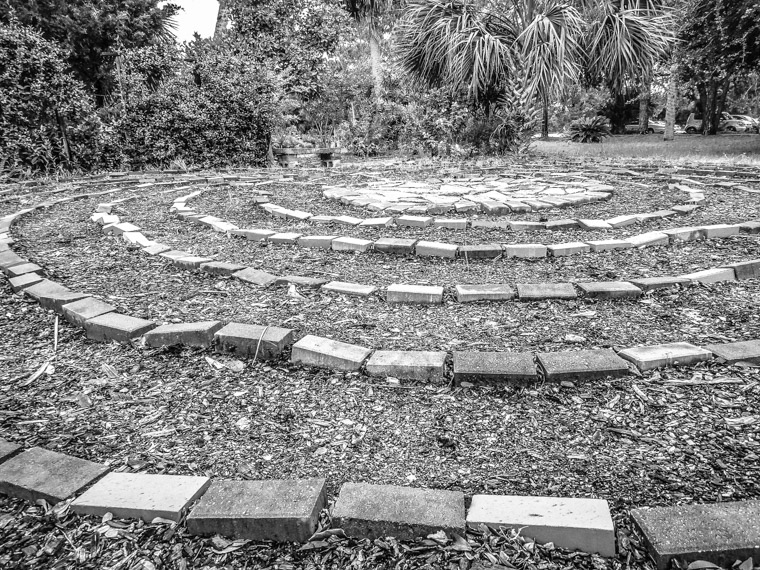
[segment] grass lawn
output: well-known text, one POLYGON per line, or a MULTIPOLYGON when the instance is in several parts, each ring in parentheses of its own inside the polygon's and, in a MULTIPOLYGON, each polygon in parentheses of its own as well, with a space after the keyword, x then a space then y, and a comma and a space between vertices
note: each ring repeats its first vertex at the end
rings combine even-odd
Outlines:
POLYGON ((573 143, 566 139, 537 140, 532 148, 537 152, 549 156, 576 157, 598 157, 606 159, 632 159, 660 161, 667 160, 676 163, 708 163, 760 165, 760 135, 721 135, 709 137, 697 135, 676 135, 674 141, 664 142, 661 135, 654 135, 626 135, 614 136, 599 144, 589 144, 573 143))

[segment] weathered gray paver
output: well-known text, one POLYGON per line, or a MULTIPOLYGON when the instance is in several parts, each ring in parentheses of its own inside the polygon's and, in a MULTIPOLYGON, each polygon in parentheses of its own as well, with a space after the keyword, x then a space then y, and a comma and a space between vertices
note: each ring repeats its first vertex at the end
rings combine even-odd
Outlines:
POLYGON ((461 303, 465 302, 486 301, 505 301, 514 299, 515 295, 514 289, 507 285, 503 284, 470 284, 466 285, 456 285, 457 301, 461 303))
POLYGON ((369 251, 372 247, 373 243, 372 241, 358 238, 346 237, 340 237, 333 240, 331 246, 333 251, 353 251, 364 252, 369 251))
POLYGON ((582 229, 589 230, 611 229, 612 226, 604 220, 588 219, 578 219, 578 223, 582 229))
POLYGON ((178 258, 173 260, 173 264, 184 269, 191 270, 200 268, 201 265, 212 262, 212 259, 210 258, 199 256, 189 256, 178 258))
POLYGON ((549 230, 556 230, 571 229, 580 227, 578 220, 574 219, 560 219, 546 222, 546 228, 549 230))
POLYGON ((537 284, 517 284, 518 298, 523 301, 529 301, 551 299, 575 299, 577 295, 575 288, 571 283, 541 283, 537 284))
POLYGON ((353 283, 333 281, 322 286, 321 290, 331 292, 364 297, 368 297, 377 291, 377 287, 373 286, 353 283))
POLYGON ((463 218, 454 218, 450 219, 442 218, 436 218, 433 222, 433 227, 438 227, 456 230, 465 230, 467 227, 467 220, 463 218))
POLYGON ((447 352, 419 351, 382 351, 378 350, 373 353, 366 364, 366 371, 368 375, 375 376, 424 381, 442 380, 444 375, 447 352))
POLYGON ((649 232, 647 233, 641 234, 627 238, 626 241, 631 243, 634 247, 639 248, 655 246, 666 245, 670 242, 670 237, 666 234, 662 232, 649 232))
POLYGON ((302 234, 289 232, 284 232, 271 235, 266 239, 271 243, 285 245, 295 245, 300 237, 302 237, 302 234))
POLYGON ((470 260, 481 259, 492 259, 500 256, 504 254, 504 250, 500 244, 482 244, 478 245, 464 245, 459 247, 459 253, 460 257, 470 260))
POLYGON ((619 351, 619 356, 634 363, 642 371, 666 366, 681 365, 687 365, 711 359, 713 354, 709 351, 686 342, 677 342, 665 344, 633 347, 619 351))
POLYGON ((496 530, 500 527, 519 529, 522 536, 533 539, 540 543, 552 542, 556 546, 570 550, 578 550, 588 553, 595 553, 607 557, 615 557, 615 530, 607 501, 599 499, 591 499, 525 496, 474 495, 467 516, 467 526, 477 529, 481 523, 496 530))
POLYGON ((39 499, 44 499, 52 504, 62 501, 103 476, 108 470, 107 466, 40 448, 34 447, 14 456, 0 464, 0 493, 34 502, 39 499))
POLYGON ((740 224, 729 225, 727 224, 716 224, 714 225, 709 225, 700 227, 707 239, 730 237, 740 233, 740 224))
POLYGON ((37 272, 42 271, 42 267, 34 263, 30 262, 12 266, 6 269, 6 274, 9 278, 18 277, 25 274, 37 272))
POLYGON ((387 294, 386 299, 388 303, 434 304, 441 304, 443 297, 443 287, 437 286, 406 285, 402 284, 392 284, 387 289, 387 294))
POLYGON ((632 521, 642 534, 649 553, 656 563, 658 570, 667 570, 672 559, 678 560, 683 567, 697 560, 708 561, 720 567, 729 568, 738 560, 743 561, 751 557, 756 567, 760 559, 760 501, 750 501, 635 509, 631 511, 632 521))
POLYGON ((92 340, 103 342, 118 341, 116 342, 128 343, 131 339, 139 337, 156 326, 152 321, 142 319, 114 312, 103 314, 85 321, 84 325, 87 337, 92 340))
POLYGON ((109 473, 79 497, 72 502, 71 508, 75 513, 101 516, 109 512, 118 518, 128 518, 139 519, 149 522, 158 517, 178 522, 184 510, 206 490, 210 483, 209 477, 168 475, 159 475, 140 473, 122 473, 109 473))
POLYGON ((744 223, 740 224, 740 233, 755 234, 760 233, 760 221, 749 221, 744 223))
POLYGON ((612 281, 608 282, 582 282, 577 284, 587 297, 601 299, 634 299, 642 296, 642 290, 631 283, 622 281, 612 281))
POLYGON ((569 243, 564 243, 548 245, 547 248, 549 252, 552 256, 557 257, 579 254, 588 252, 592 249, 589 244, 581 242, 567 242, 569 243))
POLYGON ((167 346, 167 347, 180 345, 205 348, 211 346, 214 339, 214 335, 222 326, 221 321, 204 321, 202 322, 178 323, 165 324, 157 327, 145 333, 143 336, 146 346, 155 347, 167 346))
POLYGON ((705 345, 703 348, 710 351, 716 356, 731 364, 738 362, 747 362, 760 364, 760 340, 733 342, 721 344, 713 344, 705 345))
POLYGON ((0 463, 1 463, 12 457, 14 455, 21 450, 21 446, 10 442, 0 438, 0 463))
POLYGON ((680 277, 694 282, 707 283, 713 283, 727 281, 736 281, 735 269, 731 267, 724 267, 722 268, 713 268, 679 276, 680 277))
POLYGON ((304 236, 298 239, 298 244, 300 247, 321 249, 331 249, 333 240, 337 239, 338 236, 321 236, 313 235, 311 236, 304 236))
POLYGON ((263 286, 267 286, 273 284, 277 279, 277 277, 264 271, 258 270, 250 267, 234 273, 233 272, 233 277, 247 283, 263 286))
POLYGON ((171 251, 171 247, 160 243, 152 243, 152 244, 143 248, 143 252, 149 255, 154 256, 159 255, 166 252, 171 251))
POLYGON ((213 275, 230 276, 234 273, 244 270, 246 267, 242 265, 224 262, 208 262, 200 265, 200 269, 205 272, 213 275))
POLYGON ((214 336, 217 350, 221 352, 232 353, 240 356, 251 357, 266 360, 278 358, 287 347, 293 343, 293 330, 284 328, 271 326, 268 327, 257 325, 232 322, 226 325, 216 332, 214 336))
POLYGON ((751 279, 756 279, 760 278, 760 259, 746 261, 729 264, 723 267, 734 269, 736 279, 740 280, 751 279))
POLYGON ((13 278, 8 279, 12 289, 16 293, 24 289, 40 282, 44 279, 42 276, 36 273, 26 273, 26 274, 13 278))
POLYGON ((619 377, 629 374, 629 365, 612 350, 608 349, 593 349, 591 350, 549 352, 537 354, 537 358, 544 372, 546 379, 550 381, 577 380, 590 380, 611 377, 619 377))
POLYGON ((313 288, 319 288, 328 283, 327 279, 293 275, 287 275, 285 276, 277 277, 273 283, 277 286, 289 285, 291 284, 302 287, 313 288))
POLYGON ((538 376, 533 354, 525 352, 518 353, 510 352, 455 352, 453 356, 454 378, 455 382, 475 382, 479 381, 496 382, 524 383, 537 380, 538 376))
POLYGON ((426 216, 415 216, 405 215, 399 217, 395 219, 396 225, 404 227, 427 227, 433 225, 433 218, 426 216))
POLYGON ((371 349, 359 346, 312 335, 307 335, 292 346, 291 362, 299 364, 347 372, 353 372, 359 370, 372 352, 371 349))
POLYGON ((542 244, 509 244, 505 246, 505 251, 506 257, 514 257, 531 259, 536 258, 543 258, 547 256, 547 247, 542 244))
POLYGON ((87 297, 77 301, 63 305, 62 310, 63 315, 68 321, 76 326, 83 327, 87 320, 107 313, 113 312, 117 309, 111 305, 93 297, 87 297))
POLYGON ((421 256, 426 256, 450 258, 455 258, 458 250, 458 245, 438 242, 422 241, 417 241, 415 248, 416 255, 421 256))
POLYGON ((324 479, 294 480, 232 481, 215 479, 187 518, 187 529, 192 535, 210 536, 218 534, 239 539, 284 542, 306 542, 315 532, 320 512, 325 507, 326 495, 326 483, 324 479))
POLYGON ((187 252, 178 250, 168 250, 170 251, 165 251, 158 254, 161 257, 168 259, 172 261, 183 258, 191 257, 191 254, 187 252))
POLYGON ((686 285, 691 281, 682 277, 662 276, 664 277, 637 278, 629 280, 633 284, 644 291, 648 291, 658 289, 672 287, 679 285, 686 285))
POLYGON ((24 294, 32 298, 36 301, 44 308, 62 314, 62 305, 88 297, 88 294, 71 291, 67 288, 57 283, 44 279, 39 282, 24 289, 24 294))
POLYGON ((390 238, 381 238, 375 242, 374 247, 375 251, 386 253, 399 254, 410 254, 414 253, 414 247, 418 240, 414 239, 390 238))
POLYGON ((609 251, 621 249, 629 249, 633 247, 632 243, 626 240, 618 239, 608 239, 604 240, 592 240, 587 242, 592 252, 609 251))
POLYGON ((374 485, 363 483, 345 483, 341 488, 340 493, 333 510, 333 527, 343 529, 348 536, 373 539, 391 536, 401 540, 409 540, 419 537, 424 537, 442 530, 448 534, 455 533, 464 537, 465 517, 464 497, 461 492, 414 488, 386 485, 374 485))

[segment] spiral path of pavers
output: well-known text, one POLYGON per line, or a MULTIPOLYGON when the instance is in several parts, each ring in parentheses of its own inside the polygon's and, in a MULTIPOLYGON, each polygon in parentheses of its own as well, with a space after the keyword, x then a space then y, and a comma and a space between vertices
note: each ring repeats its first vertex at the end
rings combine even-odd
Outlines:
MULTIPOLYGON (((43 499, 53 504, 68 499, 75 513, 102 515, 108 512, 119 517, 178 521, 187 512, 187 531, 200 535, 220 534, 257 540, 306 541, 316 527, 317 515, 326 504, 325 481, 318 479, 290 481, 230 481, 186 476, 108 473, 109 467, 39 448, 24 450, 0 439, 0 492, 32 501, 43 499)), ((79 198, 106 195, 125 189, 114 189, 46 201, 0 219, 0 268, 11 279, 12 287, 85 329, 88 337, 94 340, 128 342, 140 337, 147 346, 183 345, 208 347, 256 358, 278 358, 290 348, 292 363, 428 381, 444 378, 444 365, 453 355, 430 352, 378 351, 308 335, 295 342, 292 330, 262 325, 212 322, 163 325, 115 313, 114 308, 87 294, 72 291, 43 277, 44 269, 13 253, 10 232, 13 221, 32 211, 79 198)), ((606 501, 593 499, 475 495, 466 510, 464 496, 457 492, 345 482, 332 509, 333 525, 351 536, 372 538, 393 535, 404 540, 441 530, 462 535, 467 525, 522 527, 522 535, 562 547, 611 556, 615 554, 615 531, 606 501)), ((488 381, 510 382, 553 381, 623 376, 634 366, 641 370, 674 365, 687 366, 717 358, 728 363, 760 363, 760 340, 701 346, 682 343, 634 347, 622 350, 592 350, 551 353, 499 353, 461 352, 453 354, 454 379, 459 382, 488 381)), ((760 555, 760 501, 633 510, 632 519, 644 536, 657 568, 665 568, 673 557, 684 563, 703 558, 728 566, 738 559, 760 555)), ((138 227, 118 221, 108 229, 154 256, 160 247, 143 236, 138 227)), ((758 276, 760 261, 744 269, 758 276)), ((195 263, 179 257, 179 265, 193 267, 195 263)), ((196 265, 213 272, 213 261, 196 265)), ((132 189, 149 188, 155 183, 143 182, 132 189)))

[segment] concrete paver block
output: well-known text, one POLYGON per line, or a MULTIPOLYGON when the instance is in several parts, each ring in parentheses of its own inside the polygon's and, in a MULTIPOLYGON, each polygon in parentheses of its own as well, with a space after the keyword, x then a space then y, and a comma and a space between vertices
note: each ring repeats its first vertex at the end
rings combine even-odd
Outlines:
POLYGON ((34 502, 39 499, 44 499, 50 503, 54 504, 67 498, 89 485, 107 473, 108 467, 104 465, 46 450, 38 447, 34 447, 14 456, 0 464, 0 493, 34 502))
POLYGON ((730 225, 726 224, 717 224, 715 225, 709 225, 700 227, 707 239, 722 238, 738 235, 740 232, 741 225, 739 224, 730 225))
POLYGON ((36 273, 26 273, 26 274, 13 278, 9 278, 9 283, 13 291, 17 293, 26 288, 41 282, 44 278, 40 275, 36 273))
POLYGON ((546 222, 546 228, 549 230, 560 230, 578 228, 580 227, 579 221, 575 219, 560 219, 546 222))
POLYGON ((633 244, 630 241, 618 239, 608 239, 604 240, 592 240, 587 242, 592 252, 609 251, 621 249, 628 249, 633 248, 633 244))
POLYGON ((331 292, 364 297, 368 297, 377 291, 377 287, 366 285, 352 283, 333 281, 322 286, 321 290, 331 292))
POLYGON ((441 304, 444 292, 443 287, 437 286, 406 285, 402 284, 392 284, 387 289, 387 294, 386 299, 388 303, 434 304, 441 304))
POLYGON ((495 529, 500 527, 520 529, 521 535, 535 540, 539 543, 553 542, 558 547, 611 557, 616 555, 614 526, 607 501, 598 499, 487 495, 474 495, 467 517, 467 525, 476 529, 481 523, 495 529))
POLYGON ((301 287, 317 289, 328 283, 327 279, 293 275, 287 275, 285 276, 277 277, 274 283, 277 286, 289 285, 292 284, 301 287))
POLYGON ((746 261, 729 264, 723 267, 734 269, 736 280, 755 279, 760 278, 760 259, 746 261))
POLYGON ((173 264, 183 269, 190 270, 198 269, 201 265, 212 262, 212 259, 210 258, 198 256, 189 256, 185 257, 179 258, 173 260, 173 264))
POLYGON ((703 348, 710 351, 716 356, 731 364, 738 362, 747 362, 760 364, 760 340, 733 342, 721 344, 713 344, 705 345, 703 348))
POLYGON ((347 372, 359 371, 373 350, 367 348, 317 336, 307 335, 292 346, 291 362, 299 364, 347 372))
POLYGON ((217 331, 214 336, 217 351, 266 360, 278 358, 286 348, 293 343, 293 330, 279 327, 268 327, 257 325, 238 323, 233 323, 228 324, 217 331))
POLYGON ((604 220, 588 219, 578 219, 578 223, 581 228, 585 230, 595 230, 610 229, 613 227, 609 223, 604 220))
POLYGON ((242 265, 224 262, 208 262, 200 265, 200 269, 205 272, 213 275, 224 276, 230 276, 234 273, 244 270, 246 267, 242 265))
POLYGON ((166 324, 158 326, 147 332, 143 336, 146 345, 151 347, 172 346, 182 345, 187 346, 205 348, 210 346, 213 342, 215 332, 219 330, 222 326, 221 321, 205 321, 201 322, 179 323, 166 324))
POLYGON ((317 236, 304 236, 298 239, 298 245, 301 247, 323 249, 331 249, 333 240, 337 239, 338 236, 317 236))
POLYGON ((547 256, 547 247, 542 244, 509 244, 505 246, 505 252, 507 257, 514 257, 530 259, 539 258, 543 258, 547 256))
POLYGON ((388 238, 381 238, 375 242, 374 247, 375 251, 386 253, 399 254, 410 254, 414 253, 414 247, 418 240, 414 239, 388 238))
POLYGON ((459 246, 459 253, 460 257, 468 260, 485 259, 491 259, 504 255, 504 250, 500 244, 481 244, 479 245, 467 245, 459 246))
POLYGON ((368 251, 372 248, 373 242, 369 240, 347 237, 340 237, 332 241, 332 251, 353 251, 364 252, 368 251))
POLYGON ((109 512, 118 518, 128 518, 139 519, 149 522, 158 517, 170 520, 177 521, 190 504, 203 494, 210 483, 209 477, 169 475, 159 475, 140 473, 125 473, 109 473, 79 497, 72 502, 71 508, 75 513, 101 516, 109 512))
POLYGON ((575 288, 571 283, 540 283, 536 284, 517 284, 518 298, 522 301, 531 301, 551 299, 575 299, 577 295, 575 288))
POLYGON ((690 280, 680 277, 665 276, 661 277, 639 278, 631 279, 630 282, 644 291, 648 291, 658 289, 672 287, 679 285, 684 285, 690 283, 690 280))
POLYGON ((116 342, 128 343, 131 339, 139 337, 156 326, 154 322, 138 318, 114 312, 103 314, 85 321, 84 325, 87 337, 92 340, 103 342, 118 341, 116 342))
POLYGON ((271 235, 266 239, 271 243, 275 244, 288 245, 295 245, 300 237, 302 237, 302 234, 290 232, 284 232, 271 235))
POLYGON ((438 242, 422 241, 417 241, 415 248, 416 255, 421 256, 452 258, 452 259, 456 257, 458 249, 458 245, 438 242))
POLYGON ((725 568, 731 567, 736 560, 742 561, 752 557, 755 567, 760 563, 760 501, 750 501, 635 509, 631 511, 632 521, 642 534, 649 553, 657 565, 658 570, 665 570, 670 567, 671 560, 676 559, 685 567, 692 562, 699 560, 708 561, 725 568))
POLYGON ((246 283, 264 286, 272 285, 277 279, 277 277, 264 271, 258 270, 250 267, 234 273, 231 275, 237 279, 246 283))
POLYGON ((736 281, 735 269, 731 267, 724 267, 722 268, 712 268, 688 274, 682 275, 680 277, 694 282, 707 283, 713 283, 727 281, 736 281))
POLYGON ((395 220, 391 217, 381 217, 379 218, 369 218, 362 221, 358 226, 367 227, 388 227, 392 225, 395 220))
POLYGON ((378 350, 373 353, 366 364, 366 371, 369 376, 392 377, 403 379, 425 381, 439 381, 443 379, 447 352, 415 351, 382 351, 378 350))
POLYGON ((24 294, 32 298, 40 304, 43 308, 54 311, 60 315, 62 312, 62 305, 89 297, 88 294, 71 291, 67 288, 57 283, 44 279, 39 282, 24 289, 24 294))
POLYGON ((577 284, 587 297, 601 299, 636 299, 642 295, 642 290, 631 283, 623 281, 612 281, 608 282, 582 282, 577 284))
POLYGON ((600 379, 608 377, 619 377, 627 375, 629 371, 628 364, 611 349, 593 349, 591 350, 549 352, 537 354, 537 359, 544 372, 546 379, 550 381, 577 380, 587 380, 600 379))
POLYGON ((344 530, 348 536, 373 539, 392 536, 400 540, 411 540, 417 537, 423 537, 441 530, 449 534, 455 533, 464 537, 465 517, 464 497, 461 492, 414 488, 386 485, 372 485, 364 483, 345 483, 341 488, 340 493, 333 510, 333 526, 344 530))
POLYGON ((10 442, 0 438, 0 464, 8 459, 9 459, 22 449, 19 445, 10 442))
POLYGON ((4 271, 9 278, 18 277, 25 274, 30 273, 38 272, 44 269, 38 265, 34 263, 24 263, 15 265, 8 268, 4 271))
POLYGON ((398 217, 395 221, 396 225, 403 227, 427 227, 433 225, 433 218, 426 216, 415 216, 405 215, 398 217))
POLYGON ((461 303, 465 302, 486 301, 505 301, 514 299, 515 295, 515 291, 510 286, 502 284, 477 284, 473 285, 456 285, 457 301, 461 303))
POLYGON ((548 245, 547 248, 550 254, 554 257, 566 256, 590 252, 591 248, 589 244, 581 242, 567 242, 569 243, 564 243, 548 245))
POLYGON ((433 222, 433 226, 443 228, 455 230, 465 230, 467 227, 467 219, 463 218, 454 218, 450 219, 442 218, 436 218, 433 222))
POLYGON ((525 352, 518 353, 510 352, 454 352, 453 358, 454 378, 455 382, 478 382, 476 381, 522 383, 538 380, 538 376, 533 354, 525 352))
POLYGON ((231 481, 215 479, 187 518, 187 530, 194 535, 209 536, 218 534, 229 537, 259 541, 294 542, 306 542, 316 530, 319 515, 326 502, 326 484, 324 479, 296 480, 231 481))
POLYGON ((642 371, 668 366, 681 365, 688 365, 712 359, 712 355, 710 351, 685 342, 674 343, 633 347, 619 351, 618 355, 623 358, 632 362, 642 371))
POLYGON ((662 232, 649 232, 647 233, 641 234, 627 238, 626 241, 631 243, 634 247, 639 248, 654 246, 667 245, 670 241, 670 237, 666 234, 662 232))
POLYGON ((71 323, 76 326, 84 327, 86 321, 90 319, 108 313, 113 312, 117 309, 111 305, 93 297, 88 297, 77 301, 63 305, 62 310, 63 316, 71 323))

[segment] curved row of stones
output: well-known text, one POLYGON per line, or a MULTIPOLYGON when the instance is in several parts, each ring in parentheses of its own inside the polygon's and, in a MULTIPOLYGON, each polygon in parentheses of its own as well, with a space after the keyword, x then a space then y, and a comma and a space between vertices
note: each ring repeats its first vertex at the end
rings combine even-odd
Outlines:
MULTIPOLYGON (((679 276, 642 278, 626 281, 526 284, 517 284, 516 289, 506 284, 468 284, 455 286, 455 299, 461 303, 483 301, 509 301, 517 298, 524 301, 549 300, 555 299, 570 300, 578 297, 576 286, 585 297, 597 299, 636 299, 646 291, 694 283, 711 283, 749 279, 760 277, 760 259, 735 263, 679 276)), ((367 297, 378 292, 378 286, 291 275, 279 277, 260 269, 218 261, 173 249, 164 244, 154 242, 142 234, 139 227, 121 222, 119 217, 110 213, 118 201, 100 204, 91 219, 102 225, 104 233, 122 236, 126 242, 142 247, 147 254, 165 257, 181 268, 202 270, 215 275, 231 276, 247 283, 262 286, 290 284, 321 289, 328 292, 367 297)), ((390 303, 441 304, 445 295, 444 287, 397 284, 392 284, 385 291, 385 299, 390 303)), ((673 229, 673 239, 689 240, 705 237, 728 237, 744 233, 760 233, 760 221, 742 224, 673 229)), ((218 218, 198 215, 194 218, 198 223, 233 236, 245 236, 259 240, 258 230, 241 230, 218 218)), ((332 240, 333 244, 341 238, 311 236, 311 240, 332 240)), ((175 200, 173 208, 187 200, 186 196, 175 200)))
MULTIPOLYGON (((305 541, 316 528, 317 518, 326 501, 325 480, 229 481, 171 475, 108 473, 108 467, 35 447, 20 453, 18 446, 0 440, 0 492, 33 501, 41 498, 53 503, 69 498, 74 512, 142 519, 156 522, 179 521, 190 508, 186 530, 197 535, 217 534, 258 540, 305 541)), ((593 499, 475 495, 467 512, 462 493, 391 486, 345 483, 332 509, 332 524, 351 536, 373 538, 392 535, 405 540, 442 530, 462 535, 466 526, 519 527, 523 536, 562 547, 611 556, 615 554, 614 528, 606 501, 593 499)), ((665 568, 673 557, 685 562, 705 558, 707 549, 715 549, 706 556, 717 563, 730 563, 738 556, 758 554, 756 531, 741 524, 760 515, 760 501, 703 506, 643 509, 632 511, 632 519, 645 536, 658 568, 665 568), (675 515, 695 532, 685 539, 671 523, 675 515), (715 543, 714 536, 732 536, 731 542, 715 543)), ((627 358, 643 370, 660 366, 700 362, 717 356, 729 363, 739 361, 760 362, 760 340, 699 347, 683 343, 626 349, 617 355, 611 350, 581 351, 538 355, 538 361, 547 379, 621 375, 628 372, 627 358)), ((97 319, 75 309, 99 300, 70 291, 38 290, 36 298, 42 305, 87 322, 97 319)), ((294 345, 291 360, 310 365, 329 365, 333 351, 340 343, 308 336, 294 345)), ((0 267, 4 271, 30 263, 11 251, 10 226, 18 217, 37 208, 81 197, 76 196, 44 203, 0 219, 0 267)), ((180 338, 190 344, 197 334, 195 324, 155 326, 150 322, 146 337, 153 332, 155 342, 173 344, 180 338)), ((506 353, 508 363, 495 377, 481 359, 483 353, 470 353, 475 359, 471 379, 511 379, 502 373, 520 360, 521 355, 506 353)), ((359 348, 362 364, 372 351, 343 344, 338 358, 359 348)), ((260 327, 254 356, 270 327, 260 327)), ((103 340, 120 340, 107 332, 118 332, 105 326, 103 340)), ((22 290, 35 297, 29 290, 44 285, 45 279, 22 290)), ((122 314, 114 320, 122 324, 131 317, 122 314)), ((467 361, 460 359, 460 373, 467 361)))

